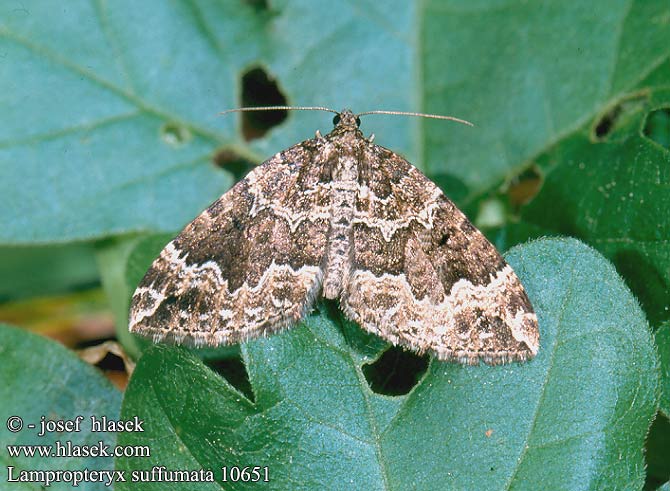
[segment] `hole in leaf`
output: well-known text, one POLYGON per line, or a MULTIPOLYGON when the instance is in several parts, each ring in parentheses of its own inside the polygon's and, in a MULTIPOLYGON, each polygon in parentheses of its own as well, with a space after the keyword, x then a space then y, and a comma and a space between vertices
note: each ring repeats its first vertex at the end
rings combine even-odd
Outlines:
POLYGON ((406 351, 398 347, 391 347, 382 354, 374 363, 363 365, 362 369, 370 387, 375 393, 394 396, 407 394, 419 381, 427 370, 428 364, 428 356, 418 356, 412 352, 406 351))
POLYGON ((255 167, 254 163, 241 156, 231 149, 226 149, 224 148, 215 153, 212 159, 215 166, 216 166, 229 172, 234 176, 237 181, 244 177, 255 167))
POLYGON ((624 126, 632 120, 632 116, 643 110, 647 102, 648 94, 644 93, 637 93, 629 96, 607 110, 596 122, 592 131, 592 139, 599 142, 607 140, 616 130, 624 126))
POLYGON ((163 124, 160 130, 161 139, 167 144, 174 147, 178 147, 188 142, 192 137, 190 130, 187 127, 174 122, 168 122, 163 124))
POLYGON ((543 175, 540 169, 537 165, 533 164, 532 166, 526 169, 521 173, 512 179, 508 184, 507 193, 510 204, 515 210, 529 203, 539 192, 543 184, 543 175))
POLYGON ((643 133, 646 137, 652 140, 670 150, 670 108, 662 108, 651 112, 647 117, 644 128, 643 133))
POLYGON ((215 360, 209 360, 206 363, 211 369, 223 377, 234 387, 253 403, 255 399, 253 392, 244 363, 239 355, 230 358, 215 360))
MULTIPOLYGON (((287 105, 287 101, 275 80, 269 76, 265 70, 257 67, 249 70, 242 76, 242 86, 241 107, 259 107, 266 106, 287 105)), ((272 111, 245 112, 241 113, 242 121, 242 130, 243 136, 247 141, 264 136, 271 128, 280 124, 287 118, 287 110, 272 111)))
POLYGON ((610 132, 621 112, 621 106, 615 106, 611 110, 601 117, 595 128, 595 136, 597 140, 601 140, 605 139, 610 132))

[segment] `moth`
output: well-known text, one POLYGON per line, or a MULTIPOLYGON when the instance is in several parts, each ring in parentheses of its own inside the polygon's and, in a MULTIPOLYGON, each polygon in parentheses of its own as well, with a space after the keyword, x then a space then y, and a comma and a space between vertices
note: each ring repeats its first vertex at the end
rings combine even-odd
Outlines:
POLYGON ((319 297, 337 300, 345 316, 389 342, 445 360, 468 364, 522 361, 534 357, 540 347, 537 319, 527 295, 516 274, 486 238, 435 184, 401 156, 372 142, 360 131, 360 116, 346 109, 335 113, 333 130, 281 151, 249 173, 194 220, 163 249, 138 286, 131 300, 129 331, 163 340, 200 346, 221 346, 275 333, 296 324, 310 312, 319 297))

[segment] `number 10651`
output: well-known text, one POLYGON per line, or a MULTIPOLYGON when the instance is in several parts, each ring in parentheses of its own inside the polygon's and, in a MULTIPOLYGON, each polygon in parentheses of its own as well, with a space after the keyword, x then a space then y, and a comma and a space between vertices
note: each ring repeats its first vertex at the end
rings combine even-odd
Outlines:
POLYGON ((221 468, 222 472, 222 482, 269 482, 269 467, 255 466, 244 466, 246 467, 232 466, 229 467, 225 466, 221 468))

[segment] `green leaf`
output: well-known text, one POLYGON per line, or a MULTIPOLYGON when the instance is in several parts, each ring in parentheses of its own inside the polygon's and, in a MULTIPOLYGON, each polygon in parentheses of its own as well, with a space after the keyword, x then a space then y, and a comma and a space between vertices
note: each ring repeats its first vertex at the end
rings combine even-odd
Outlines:
POLYGON ((618 1, 577 2, 440 1, 425 2, 420 39, 427 55, 420 63, 423 82, 423 104, 432 111, 456 113, 474 120, 478 129, 465 135, 456 134, 439 125, 425 122, 426 159, 432 170, 441 160, 447 163, 441 170, 460 178, 470 190, 470 196, 482 193, 505 176, 528 165, 528 160, 580 126, 633 87, 669 55, 670 47, 667 42, 670 24, 665 21, 669 12, 667 1, 636 2, 618 1))
MULTIPOLYGON (((270 489, 536 489, 539 481, 545 489, 639 489, 644 481, 642 446, 657 403, 657 362, 650 331, 640 308, 611 265, 596 252, 574 240, 545 239, 514 249, 506 256, 524 283, 540 318, 541 348, 535 361, 498 367, 465 367, 432 360, 424 377, 408 395, 392 397, 371 392, 361 367, 373 359, 337 327, 337 318, 323 313, 309 317, 303 324, 280 335, 247 343, 241 348, 253 394, 252 401, 186 351, 157 345, 142 356, 127 389, 122 410, 123 417, 138 416, 146 421, 145 433, 120 435, 122 444, 152 441, 152 459, 117 459, 117 469, 149 469, 159 463, 170 469, 212 469, 218 479, 221 466, 269 466, 270 489)), ((159 489, 162 485, 145 483, 131 489, 159 489)), ((236 489, 250 489, 255 485, 238 483, 236 489)), ((213 484, 201 489, 219 489, 213 484)))
POLYGON ((0 107, 6 122, 0 131, 1 196, 11 206, 3 206, 0 217, 0 243, 45 242, 92 238, 141 230, 175 230, 232 184, 230 176, 215 169, 210 159, 216 147, 231 140, 232 121, 215 117, 218 111, 233 104, 238 69, 249 61, 254 38, 248 38, 241 49, 228 49, 257 22, 246 7, 221 2, 210 15, 223 22, 214 27, 194 3, 168 4, 160 1, 95 3, 80 0, 69 3, 67 9, 55 9, 50 1, 31 2, 29 11, 4 3, 0 8, 0 43, 4 60, 12 60, 16 70, 4 70, 0 76, 0 107))
POLYGON ((232 184, 230 175, 215 168, 211 156, 224 145, 260 160, 312 135, 317 128, 328 130, 330 117, 322 114, 291 114, 286 124, 249 150, 232 116, 216 118, 217 111, 239 105, 240 79, 247 68, 261 66, 276 80, 289 103, 350 106, 357 110, 381 108, 450 114, 474 120, 477 129, 416 118, 368 117, 363 128, 384 145, 402 153, 441 182, 449 183, 449 191, 466 202, 484 193, 632 89, 670 54, 667 1, 605 1, 468 2, 453 0, 329 3, 304 0, 265 2, 139 2, 68 2, 68 9, 54 9, 51 1, 31 1, 29 9, 17 9, 11 2, 0 5, 0 51, 13 68, 0 73, 0 109, 6 123, 0 127, 0 194, 9 206, 0 207, 0 243, 15 244, 89 239, 143 230, 163 232, 177 230, 232 184))
MULTIPOLYGON (((76 355, 58 343, 0 323, 0 358, 2 362, 0 373, 0 419, 2 423, 0 438, 3 466, 13 466, 13 477, 18 477, 20 470, 113 470, 112 458, 76 457, 13 457, 9 455, 7 445, 55 445, 56 440, 65 445, 68 440, 74 445, 95 445, 102 442, 112 448, 116 440, 114 433, 91 433, 91 416, 118 419, 122 396, 97 370, 79 359, 76 355), (48 420, 73 420, 78 416, 83 416, 79 432, 57 432, 39 436, 41 416, 48 420), (7 420, 12 416, 19 416, 23 422, 23 430, 11 433, 7 428, 7 420), (36 425, 35 429, 28 429, 29 424, 36 425)), ((13 483, 11 489, 34 490, 43 488, 37 483, 13 483)), ((103 483, 89 482, 81 485, 82 489, 99 490, 107 489, 103 483)), ((73 489, 69 483, 52 483, 48 489, 55 490, 73 489)), ((8 479, 8 469, 3 469, 3 479, 8 479)))
MULTIPOLYGON (((611 259, 641 302, 651 322, 656 325, 670 318, 668 303, 670 296, 670 217, 667 211, 670 207, 670 151, 644 134, 650 112, 670 104, 670 89, 648 89, 624 99, 596 124, 586 127, 563 140, 536 161, 545 172, 545 181, 541 191, 521 213, 522 223, 509 235, 520 242, 531 236, 551 234, 571 235, 587 242, 611 259), (596 128, 610 128, 599 137, 596 128)), ((670 74, 670 62, 662 66, 670 74)), ((656 83, 652 74, 648 84, 656 83)))
POLYGON ((21 298, 62 293, 69 290, 88 286, 98 283, 99 277, 92 246, 85 244, 70 244, 60 246, 8 247, 0 247, 0 300, 21 298))
POLYGON ((655 332, 655 341, 660 355, 661 381, 661 390, 660 409, 665 413, 666 417, 670 418, 670 323, 666 323, 655 332))

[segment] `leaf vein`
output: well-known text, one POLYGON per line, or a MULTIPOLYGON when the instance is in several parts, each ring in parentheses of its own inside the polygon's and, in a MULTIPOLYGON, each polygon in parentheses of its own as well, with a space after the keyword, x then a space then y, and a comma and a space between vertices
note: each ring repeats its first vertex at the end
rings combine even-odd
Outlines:
POLYGON ((551 357, 548 363, 545 378, 537 404, 533 412, 531 424, 523 443, 521 454, 518 458, 514 471, 504 486, 504 489, 509 490, 515 480, 524 459, 530 447, 528 443, 537 423, 544 400, 546 396, 546 388, 551 375, 552 368, 554 367, 554 359, 556 355, 556 345, 559 341, 559 336, 561 332, 560 326, 567 311, 567 307, 572 295, 572 284, 577 261, 574 257, 570 268, 569 281, 566 288, 566 293, 563 299, 558 317, 557 326, 559 326, 551 353, 551 357))
POLYGON ((220 137, 216 134, 204 128, 182 118, 174 114, 154 106, 137 96, 125 90, 98 76, 89 70, 84 68, 79 65, 68 60, 43 46, 37 44, 20 36, 4 27, 0 27, 0 36, 19 44, 33 53, 85 78, 103 89, 115 94, 146 113, 152 114, 166 120, 174 121, 188 128, 191 132, 214 142, 220 142, 220 137))

